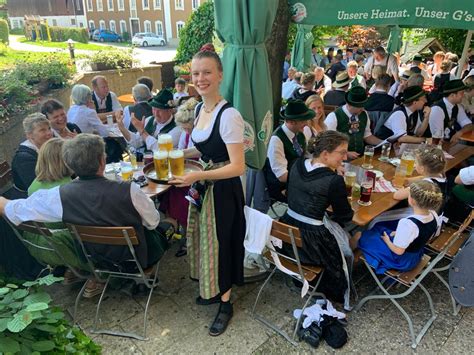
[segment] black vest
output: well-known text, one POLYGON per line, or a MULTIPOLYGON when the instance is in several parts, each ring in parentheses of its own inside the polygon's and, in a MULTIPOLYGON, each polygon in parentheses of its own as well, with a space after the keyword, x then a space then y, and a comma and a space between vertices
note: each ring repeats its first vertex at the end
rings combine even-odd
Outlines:
MULTIPOLYGON (((147 117, 151 116, 152 114, 152 109, 151 105, 147 102, 139 102, 138 104, 132 105, 129 106, 129 110, 130 114, 134 113, 135 117, 140 121, 147 117)), ((132 132, 136 132, 136 128, 131 123, 129 128, 128 129, 132 132)))
MULTIPOLYGON (((130 192, 130 183, 109 180, 104 177, 94 176, 96 177, 80 178, 60 187, 60 196, 63 209, 63 215, 62 220, 67 223, 90 226, 131 226, 135 228, 139 242, 135 249, 138 260, 143 267, 148 266, 147 245, 141 217, 132 203, 130 192)), ((89 252, 98 260, 108 264, 119 264, 132 258, 128 246, 114 246, 86 243, 89 252)))
POLYGON ((457 115, 451 116, 451 118, 448 114, 446 105, 444 101, 445 100, 441 100, 434 104, 434 106, 439 106, 443 111, 445 117, 444 118, 444 122, 443 137, 448 140, 450 140, 453 135, 458 131, 461 130, 461 127, 457 121, 457 115), (446 129, 450 130, 449 131, 448 137, 446 137, 445 132, 446 129))
POLYGON ((96 112, 99 113, 111 112, 113 111, 112 106, 113 108, 111 94, 109 93, 106 98, 106 105, 105 109, 99 109, 99 104, 96 97, 95 93, 92 93, 92 97, 95 107, 96 112))
MULTIPOLYGON (((400 105, 394 110, 392 112, 387 118, 387 119, 396 112, 401 111, 404 115, 406 120, 407 130, 407 135, 411 136, 415 136, 415 130, 417 123, 420 118, 420 111, 415 111, 409 116, 404 105, 400 105)), ((380 127, 375 134, 380 139, 384 140, 392 136, 394 132, 383 124, 380 127)))
POLYGON ((435 217, 431 222, 424 223, 417 219, 413 217, 407 218, 417 225, 419 232, 418 237, 414 239, 410 245, 406 249, 407 252, 417 252, 424 248, 425 245, 436 232, 437 230, 437 222, 435 217))

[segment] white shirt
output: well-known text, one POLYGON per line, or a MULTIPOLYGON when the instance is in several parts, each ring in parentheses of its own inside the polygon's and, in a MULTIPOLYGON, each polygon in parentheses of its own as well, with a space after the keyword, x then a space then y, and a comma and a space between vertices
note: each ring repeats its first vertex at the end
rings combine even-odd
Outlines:
MULTIPOLYGON (((122 106, 121 106, 115 93, 111 92, 109 92, 111 97, 112 107, 112 111, 117 111, 122 109, 122 106)), ((98 108, 101 109, 106 109, 106 101, 107 97, 106 97, 103 99, 99 98, 95 92, 94 90, 93 94, 95 95, 98 104, 98 108)))
MULTIPOLYGON (((397 226, 396 233, 393 242, 394 245, 400 248, 406 249, 419 235, 419 230, 416 224, 407 217, 400 220, 397 226)), ((414 215, 408 216, 415 218, 423 223, 428 223, 432 221, 436 214, 434 211, 430 211, 430 215, 414 215)))
POLYGON ((304 163, 305 167, 305 170, 306 168, 307 172, 310 172, 318 168, 325 167, 326 167, 326 165, 321 163, 318 163, 312 164, 312 159, 306 159, 304 163))
POLYGON ((125 126, 128 130, 130 127, 131 123, 131 119, 130 106, 132 105, 129 105, 125 107, 123 113, 123 118, 124 128, 125 126))
MULTIPOLYGON (((449 134, 448 132, 448 128, 444 126, 444 120, 445 116, 443 111, 441 107, 437 106, 432 106, 429 118, 429 124, 433 139, 434 138, 447 138, 449 134)), ((463 127, 471 123, 471 121, 467 115, 462 105, 458 103, 458 110, 457 121, 460 126, 463 127)), ((443 100, 446 106, 447 113, 451 118, 452 110, 454 105, 449 102, 446 97, 443 100)))
POLYGON ((88 107, 84 105, 72 105, 67 113, 67 121, 75 124, 78 126, 82 133, 93 133, 97 132, 101 136, 106 138, 109 134, 109 128, 101 122, 95 110, 88 107))
POLYGON ((19 145, 25 146, 37 152, 38 154, 39 150, 38 147, 30 141, 28 139, 24 141, 19 145))
MULTIPOLYGON (((279 178, 288 172, 288 162, 285 156, 283 143, 280 138, 273 134, 270 139, 267 152, 267 156, 269 160, 270 166, 273 172, 277 178, 279 178)), ((291 143, 296 135, 284 124, 281 126, 283 131, 290 141, 291 143)), ((306 130, 305 135, 306 142, 311 136, 310 134, 308 137, 306 130)))
POLYGON ((315 53, 311 53, 311 64, 318 66, 320 66, 321 60, 322 60, 322 56, 318 53, 314 54, 315 53))
POLYGON ((332 82, 330 78, 326 75, 324 75, 323 79, 323 83, 324 93, 326 93, 331 90, 332 90, 332 82))
MULTIPOLYGON (((389 129, 393 131, 393 135, 387 139, 390 140, 390 138, 400 137, 407 134, 407 124, 405 114, 401 111, 394 111, 389 117, 385 123, 384 126, 389 129)), ((415 132, 421 124, 421 121, 418 116, 415 128, 415 132)), ((409 108, 405 106, 406 112, 409 117, 413 112, 409 108)))
POLYGON ((396 97, 398 94, 400 83, 399 81, 395 81, 390 88, 388 94, 393 97, 396 97))
POLYGON ((474 183, 474 166, 470 166, 460 170, 459 175, 460 178, 462 183, 465 185, 473 185, 474 183))
POLYGON ((294 90, 301 86, 294 80, 289 80, 291 81, 287 81, 282 84, 282 98, 288 100, 291 96, 294 90))
POLYGON ((178 100, 179 98, 189 96, 189 94, 185 91, 183 92, 177 92, 173 94, 173 100, 178 100))
POLYGON ((190 136, 187 146, 186 143, 186 137, 187 133, 183 130, 181 133, 178 145, 178 149, 182 150, 185 149, 190 148, 194 146, 194 144, 190 136))
MULTIPOLYGON (((337 118, 335 112, 332 112, 326 117, 325 122, 327 129, 327 130, 331 130, 338 131, 337 128, 337 118)), ((372 135, 372 133, 370 129, 370 120, 368 115, 366 112, 367 116, 367 123, 365 129, 363 138, 367 138, 367 137, 372 135)), ((343 105, 342 109, 349 119, 352 115, 348 110, 347 105, 343 105)), ((355 116, 358 117, 358 115, 355 116)))
POLYGON ((398 76, 398 71, 399 71, 397 62, 396 58, 392 55, 387 54, 385 55, 389 55, 388 61, 387 63, 387 58, 385 57, 380 61, 375 60, 374 56, 371 56, 367 61, 364 67, 364 72, 371 75, 372 68, 376 65, 387 66, 386 71, 387 75, 394 76, 396 73, 398 76))
MULTIPOLYGON (((130 140, 127 141, 128 143, 137 148, 143 147, 144 142, 147 150, 158 150, 158 142, 157 138, 163 128, 172 121, 174 116, 171 116, 169 120, 164 123, 157 123, 153 135, 148 135, 145 141, 142 139, 141 135, 137 132, 130 132, 130 140)), ((178 147, 178 145, 182 130, 179 126, 175 126, 168 134, 172 135, 173 147, 174 148, 178 147)), ((154 120, 154 116, 150 116, 145 119, 145 128, 150 120, 154 120)))
POLYGON ((357 78, 359 86, 364 87, 362 88, 366 89, 366 81, 364 77, 359 75, 358 75, 353 79, 352 80, 350 84, 350 89, 354 87, 353 84, 356 78, 357 78))
MULTIPOLYGON (((38 190, 26 199, 20 199, 9 201, 5 207, 5 215, 13 224, 18 225, 26 221, 49 222, 58 222, 62 221, 63 215, 63 208, 60 196, 60 186, 54 187, 55 188, 38 190)), ((134 207, 141 217, 143 226, 150 230, 155 229, 159 223, 160 219, 158 211, 155 208, 154 203, 140 188, 137 184, 132 183, 130 188, 131 200, 134 207)))

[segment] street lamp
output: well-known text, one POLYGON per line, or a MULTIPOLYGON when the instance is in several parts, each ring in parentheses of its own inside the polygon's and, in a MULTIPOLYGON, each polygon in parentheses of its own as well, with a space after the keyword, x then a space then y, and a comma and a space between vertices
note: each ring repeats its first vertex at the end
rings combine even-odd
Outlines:
POLYGON ((74 62, 75 62, 75 56, 74 49, 75 51, 74 45, 75 41, 71 39, 68 39, 67 42, 70 55, 71 60, 74 62))

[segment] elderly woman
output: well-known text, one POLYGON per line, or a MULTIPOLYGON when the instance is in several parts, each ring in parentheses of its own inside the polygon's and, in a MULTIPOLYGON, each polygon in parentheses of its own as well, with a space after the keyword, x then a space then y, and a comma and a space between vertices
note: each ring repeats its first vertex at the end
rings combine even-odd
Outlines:
POLYGON ((42 145, 52 137, 52 133, 49 120, 42 113, 34 113, 29 115, 24 119, 23 124, 24 131, 27 139, 21 143, 12 160, 12 169, 13 179, 16 189, 26 194, 28 188, 36 177, 35 168, 38 157, 38 152, 42 145))
POLYGON ((74 137, 81 132, 80 128, 75 124, 67 122, 67 117, 65 109, 63 105, 60 101, 54 99, 50 99, 42 103, 40 111, 47 117, 50 122, 53 133, 55 137, 59 137, 65 139, 69 139, 74 137))

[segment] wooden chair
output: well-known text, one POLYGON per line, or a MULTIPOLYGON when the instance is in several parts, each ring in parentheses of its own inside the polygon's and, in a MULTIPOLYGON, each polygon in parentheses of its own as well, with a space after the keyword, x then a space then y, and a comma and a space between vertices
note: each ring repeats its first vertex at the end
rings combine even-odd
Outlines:
POLYGON ((338 107, 339 106, 331 105, 324 105, 324 112, 326 117, 329 113, 330 113, 335 111, 338 107))
POLYGON ((325 298, 324 294, 316 291, 324 271, 323 267, 315 266, 303 266, 300 261, 298 254, 298 248, 302 248, 302 241, 299 229, 273 220, 270 235, 284 243, 291 244, 295 257, 290 257, 281 253, 276 250, 272 250, 268 249, 263 256, 266 260, 274 266, 270 274, 261 287, 256 298, 252 311, 253 317, 272 329, 281 335, 292 344, 296 347, 296 334, 302 320, 304 311, 307 307, 314 296, 318 295, 325 298), (256 313, 256 308, 262 292, 276 272, 281 270, 276 267, 274 258, 278 259, 283 267, 297 274, 297 276, 291 275, 295 280, 301 281, 305 280, 315 285, 310 287, 309 294, 306 301, 303 306, 301 316, 296 323, 292 337, 283 330, 262 316, 256 313))
POLYGON ((1 161, 0 164, 0 195, 2 195, 7 191, 13 186, 13 180, 12 173, 11 169, 9 165, 6 161, 1 161))
POLYGON ((444 279, 440 273, 441 272, 449 270, 452 260, 458 253, 468 239, 473 229, 470 225, 474 217, 474 210, 471 210, 471 212, 462 224, 457 226, 449 223, 443 227, 442 231, 438 237, 432 239, 427 246, 428 251, 435 255, 439 255, 449 244, 450 246, 444 256, 444 260, 448 261, 446 265, 432 269, 432 271, 435 275, 449 291, 453 309, 453 314, 456 315, 459 313, 461 306, 456 303, 456 301, 451 293, 448 282, 444 279))
POLYGON ((68 228, 78 241, 83 251, 89 265, 96 279, 106 281, 96 308, 96 313, 92 333, 129 337, 139 340, 147 340, 146 336, 147 324, 147 314, 150 301, 154 290, 158 283, 157 274, 158 276, 159 262, 144 271, 137 258, 134 247, 139 244, 139 241, 134 227, 106 227, 84 226, 70 224, 66 224, 68 228), (120 332, 107 329, 99 330, 97 329, 100 307, 104 297, 106 290, 111 278, 130 279, 143 283, 149 290, 148 296, 144 312, 143 331, 143 336, 128 332, 120 332), (136 267, 137 272, 120 271, 116 269, 112 270, 108 268, 101 266, 88 250, 85 243, 98 244, 113 246, 128 246, 132 259, 128 260, 136 267))

